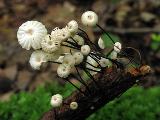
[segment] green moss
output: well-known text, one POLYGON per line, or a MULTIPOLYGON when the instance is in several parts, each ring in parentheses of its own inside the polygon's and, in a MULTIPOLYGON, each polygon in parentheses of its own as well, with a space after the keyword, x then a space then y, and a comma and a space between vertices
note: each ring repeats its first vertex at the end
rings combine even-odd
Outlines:
POLYGON ((160 45, 160 34, 153 33, 151 36, 152 41, 151 42, 151 48, 154 50, 158 50, 158 48, 160 45))
MULTIPOLYGON (((119 98, 111 102, 95 113, 90 116, 87 120, 121 120, 119 119, 126 120, 155 120, 160 118, 160 87, 157 87, 145 90, 139 87, 134 87, 128 91, 123 95, 119 98)), ((41 86, 31 93, 26 92, 22 92, 18 94, 12 96, 10 101, 6 102, 0 102, 0 120, 37 120, 42 116, 44 112, 48 111, 51 108, 50 103, 50 97, 54 94, 59 93, 66 97, 67 96, 75 89, 69 84, 64 85, 66 86, 61 86, 57 84, 53 83, 55 84, 49 84, 45 87, 41 86)))
POLYGON ((113 101, 106 105, 101 109, 95 113, 90 116, 87 120, 126 120, 156 120, 160 119, 160 92, 159 94, 160 87, 151 88, 146 90, 143 89, 139 87, 136 87, 129 90, 118 99, 114 101, 113 101))
POLYGON ((31 93, 26 92, 22 92, 18 94, 12 96, 10 101, 6 102, 0 102, 0 120, 37 120, 41 117, 43 113, 47 111, 51 108, 50 103, 50 99, 52 95, 58 93, 63 94, 63 96, 68 96, 74 88, 70 85, 68 84, 64 86, 61 86, 55 83, 51 85, 51 84, 46 85, 46 87, 42 86, 41 86, 31 93))

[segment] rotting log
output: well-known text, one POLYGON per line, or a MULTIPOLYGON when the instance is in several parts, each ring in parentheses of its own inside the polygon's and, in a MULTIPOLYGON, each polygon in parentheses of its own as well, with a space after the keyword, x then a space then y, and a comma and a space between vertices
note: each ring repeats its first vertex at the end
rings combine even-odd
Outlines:
POLYGON ((102 69, 102 73, 99 73, 94 76, 95 80, 98 85, 97 86, 93 80, 88 81, 87 84, 91 92, 90 94, 87 90, 86 87, 82 86, 79 88, 87 94, 85 95, 83 94, 77 90, 72 93, 69 97, 64 100, 65 105, 64 103, 60 108, 53 108, 49 111, 45 113, 41 119, 42 120, 84 120, 90 115, 100 108, 102 107, 109 102, 113 100, 121 95, 130 88, 139 80, 141 79, 150 72, 150 67, 148 66, 143 66, 140 68, 133 69, 127 70, 121 70, 114 67, 115 68, 110 68, 103 70, 102 69), (75 110, 71 110, 69 106, 67 103, 69 104, 75 100, 78 104, 78 108, 75 110))

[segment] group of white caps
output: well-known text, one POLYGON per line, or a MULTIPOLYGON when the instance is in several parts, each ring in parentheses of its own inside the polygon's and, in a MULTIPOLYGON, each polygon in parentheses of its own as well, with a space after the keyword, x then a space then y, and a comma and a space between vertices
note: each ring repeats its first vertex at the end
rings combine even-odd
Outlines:
MULTIPOLYGON (((51 99, 51 105, 54 107, 60 107, 63 103, 63 99, 62 95, 58 94, 56 94, 52 96, 51 99)), ((69 105, 70 109, 74 110, 78 108, 78 103, 76 102, 71 102, 69 105)), ((67 104, 67 105, 69 104, 65 103, 63 104, 67 104)))
MULTIPOLYGON (((57 73, 59 77, 66 78, 71 73, 71 69, 76 65, 80 64, 83 60, 85 55, 87 58, 87 60, 85 60, 91 64, 86 63, 86 67, 92 69, 97 69, 94 67, 97 67, 100 63, 101 67, 105 67, 109 65, 110 61, 106 58, 102 58, 99 60, 99 64, 91 57, 87 55, 92 51, 89 45, 85 44, 85 42, 84 38, 77 34, 78 30, 78 24, 75 20, 71 20, 65 27, 61 29, 57 27, 52 30, 51 34, 48 34, 47 31, 46 27, 40 22, 36 21, 28 21, 22 24, 19 28, 17 34, 18 41, 19 43, 24 49, 29 50, 32 48, 35 50, 32 54, 30 58, 29 62, 33 69, 40 69, 42 63, 51 61, 53 62, 57 62, 62 63, 58 66, 57 71, 57 73), (79 50, 73 50, 73 54, 69 53, 63 53, 62 49, 62 44, 66 44, 65 41, 68 41, 73 42, 73 38, 80 47, 82 48, 78 51, 79 50), (61 55, 64 54, 63 56, 61 55)), ((83 13, 81 17, 81 21, 83 25, 91 27, 95 26, 98 22, 98 17, 96 13, 92 11, 87 11, 83 13)), ((117 57, 117 53, 119 53, 121 49, 121 43, 117 42, 114 45, 114 50, 111 54, 111 58, 114 59, 118 58, 117 57)), ((53 95, 51 102, 52 105, 57 107, 59 104, 57 103, 62 103, 61 101, 62 97, 58 94, 54 96, 53 95)), ((105 49, 104 40, 100 37, 98 41, 98 44, 101 49, 105 49)), ((92 72, 93 75, 97 72, 92 72)), ((73 106, 76 106, 74 101, 73 106)))

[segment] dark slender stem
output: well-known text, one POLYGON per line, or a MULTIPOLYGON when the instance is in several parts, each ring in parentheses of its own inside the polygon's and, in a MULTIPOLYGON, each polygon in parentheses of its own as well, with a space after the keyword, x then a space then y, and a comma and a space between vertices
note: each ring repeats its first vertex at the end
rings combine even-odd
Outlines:
POLYGON ((78 48, 80 46, 74 42, 68 41, 63 41, 73 46, 78 48))
POLYGON ((95 72, 101 73, 101 71, 94 70, 86 67, 87 70, 95 72))
MULTIPOLYGON (((125 54, 127 53, 123 52, 121 54, 127 57, 130 61, 132 63, 135 62, 136 64, 140 64, 138 63, 133 59, 130 59, 131 58, 127 55, 125 54), (134 62, 132 62, 132 61, 133 61, 134 62)), ((131 65, 133 68, 137 68, 132 65, 132 64, 131 65)))
POLYGON ((67 78, 65 79, 64 80, 68 82, 78 90, 79 90, 79 92, 86 96, 87 96, 82 90, 75 85, 67 78))
MULTIPOLYGON (((142 59, 140 53, 137 49, 130 47, 126 47, 126 49, 132 49, 133 50, 139 55, 140 65, 142 65, 142 59)), ((131 56, 126 53, 127 55, 125 56, 129 57, 133 57, 131 56)), ((132 60, 137 64, 138 64, 134 59, 132 60)), ((125 52, 124 51, 124 53, 125 53, 125 52)))
POLYGON ((47 61, 50 63, 63 64, 61 62, 51 61, 47 61))
POLYGON ((86 62, 86 63, 95 68, 99 68, 100 70, 100 68, 95 66, 88 62, 86 62))
POLYGON ((115 43, 111 36, 103 29, 100 25, 96 24, 97 26, 98 27, 110 38, 113 43, 115 43))
MULTIPOLYGON (((130 57, 131 59, 131 56, 126 53, 122 51, 121 54, 127 57, 129 57, 127 58, 131 61, 130 57)), ((136 64, 140 64, 138 63, 133 59, 132 59, 136 64)))
POLYGON ((90 73, 90 72, 87 71, 85 67, 83 70, 84 70, 86 74, 90 77, 98 88, 101 89, 100 87, 94 78, 90 73))
POLYGON ((113 51, 115 49, 111 49, 107 54, 106 56, 108 57, 113 51))
POLYGON ((87 37, 83 36, 86 40, 86 42, 89 42, 86 44, 91 44, 96 51, 98 51, 98 49, 96 45, 90 40, 86 32, 80 28, 78 28, 80 31, 86 35, 86 36, 87 37))
POLYGON ((76 45, 79 46, 77 42, 71 37, 71 38, 76 45))
POLYGON ((91 90, 90 92, 89 88, 85 82, 82 78, 79 72, 77 67, 75 67, 78 75, 80 79, 79 81, 84 85, 89 93, 90 94, 91 94, 91 90))
POLYGON ((101 56, 98 55, 102 53, 98 53, 92 52, 90 54, 95 56, 97 59, 101 59, 101 56))
POLYGON ((60 45, 63 46, 68 47, 73 49, 80 50, 80 49, 75 47, 62 44, 60 45))
MULTIPOLYGON (((113 63, 118 66, 123 64, 121 64, 121 63, 117 61, 112 59, 99 54, 95 54, 100 57, 101 57, 105 58, 109 60, 113 63)), ((93 53, 89 53, 94 55, 96 55, 93 53)))
POLYGON ((106 57, 102 54, 100 53, 96 53, 92 52, 90 54, 94 56, 98 59, 101 59, 101 57, 106 57))
MULTIPOLYGON (((111 41, 115 44, 114 40, 112 38, 100 25, 96 24, 97 26, 98 27, 109 37, 111 41)), ((124 55, 128 57, 130 61, 129 55, 122 51, 121 51, 124 55)), ((137 63, 133 58, 133 60, 137 65, 137 63)), ((120 50, 119 47, 115 46, 116 47, 120 50)), ((134 67, 134 66, 133 65, 133 67, 134 67)))
POLYGON ((86 35, 87 39, 89 39, 88 35, 87 34, 83 29, 79 28, 78 28, 80 31, 86 35))
POLYGON ((94 57, 97 57, 93 55, 93 57, 90 53, 89 56, 96 61, 100 68, 102 68, 97 59, 94 57))

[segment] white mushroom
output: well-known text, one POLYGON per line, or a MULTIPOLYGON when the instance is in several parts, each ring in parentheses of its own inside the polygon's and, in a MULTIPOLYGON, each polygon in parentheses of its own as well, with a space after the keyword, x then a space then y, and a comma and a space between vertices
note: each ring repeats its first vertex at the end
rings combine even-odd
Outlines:
POLYGON ((58 40, 54 38, 53 39, 50 35, 46 35, 44 39, 42 40, 41 44, 42 48, 45 52, 52 53, 56 51, 60 48, 61 43, 62 42, 58 40))
POLYGON ((57 95, 53 95, 51 98, 51 101, 50 102, 53 107, 59 107, 62 103, 63 99, 62 95, 58 94, 55 94, 57 95))
POLYGON ((105 45, 103 39, 100 37, 98 41, 98 44, 101 49, 104 49, 105 47, 105 45))
POLYGON ((89 54, 91 50, 89 45, 85 45, 81 46, 81 51, 83 55, 88 55, 89 54))
POLYGON ((24 48, 28 50, 30 50, 31 46, 34 49, 40 49, 41 47, 41 42, 43 38, 47 35, 47 31, 44 25, 41 23, 37 21, 28 21, 24 23, 23 23, 19 28, 17 32, 17 36, 19 44, 23 47, 21 48, 24 48))
POLYGON ((34 51, 31 55, 29 62, 32 68, 36 70, 39 70, 41 65, 43 62, 47 62, 47 60, 46 53, 40 50, 36 50, 38 51, 34 51))
POLYGON ((71 20, 73 21, 70 21, 67 25, 69 32, 74 33, 76 33, 78 30, 78 24, 75 20, 71 20))
POLYGON ((71 72, 71 68, 72 68, 70 65, 66 64, 60 64, 57 69, 57 73, 59 77, 63 78, 67 78, 71 72))
POLYGON ((98 22, 98 17, 96 13, 92 11, 87 11, 83 13, 81 17, 82 24, 86 26, 95 26, 98 22))
POLYGON ((121 51, 122 47, 122 46, 120 42, 116 42, 114 45, 114 51, 118 53, 121 51))

